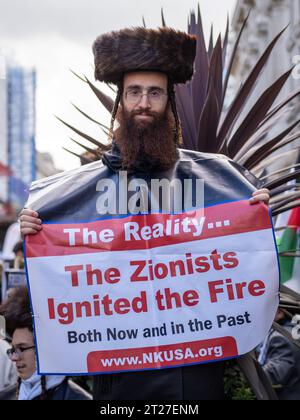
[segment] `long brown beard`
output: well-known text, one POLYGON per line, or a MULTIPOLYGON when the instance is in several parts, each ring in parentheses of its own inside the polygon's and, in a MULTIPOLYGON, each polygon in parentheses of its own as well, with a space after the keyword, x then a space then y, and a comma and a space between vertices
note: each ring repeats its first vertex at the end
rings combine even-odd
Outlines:
POLYGON ((123 169, 130 171, 134 170, 151 171, 164 171, 170 169, 177 160, 178 154, 175 138, 174 125, 174 120, 168 109, 162 114, 151 111, 140 110, 136 111, 128 112, 122 107, 119 112, 117 117, 120 125, 115 134, 116 141, 121 153, 123 169), (136 121, 134 115, 145 114, 153 116, 153 121, 136 121))

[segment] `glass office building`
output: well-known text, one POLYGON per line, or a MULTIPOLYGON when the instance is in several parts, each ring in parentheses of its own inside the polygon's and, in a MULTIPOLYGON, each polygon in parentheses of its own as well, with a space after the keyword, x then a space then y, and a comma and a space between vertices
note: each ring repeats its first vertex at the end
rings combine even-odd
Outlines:
POLYGON ((13 173, 8 180, 8 189, 9 201, 16 207, 22 208, 27 197, 30 184, 36 177, 35 127, 35 103, 36 81, 36 74, 35 70, 28 70, 18 66, 9 66, 7 70, 7 125, 8 147, 8 165, 13 173))

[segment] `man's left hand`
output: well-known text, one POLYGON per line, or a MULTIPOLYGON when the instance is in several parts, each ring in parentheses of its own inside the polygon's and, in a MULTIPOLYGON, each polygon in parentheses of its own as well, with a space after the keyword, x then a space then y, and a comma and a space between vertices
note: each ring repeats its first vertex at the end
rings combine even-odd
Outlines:
POLYGON ((249 200, 250 204, 255 204, 259 202, 263 202, 267 205, 269 205, 270 197, 270 192, 268 189, 264 188, 256 191, 252 194, 252 198, 249 200))

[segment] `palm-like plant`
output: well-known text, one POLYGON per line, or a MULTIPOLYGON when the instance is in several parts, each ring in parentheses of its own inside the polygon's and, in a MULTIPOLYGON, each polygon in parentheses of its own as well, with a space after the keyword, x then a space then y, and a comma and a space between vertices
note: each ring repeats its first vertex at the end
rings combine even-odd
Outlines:
MULTIPOLYGON (((246 108, 250 97, 266 65, 274 47, 285 30, 284 28, 270 43, 232 100, 228 110, 225 107, 228 83, 236 56, 240 40, 249 18, 249 13, 243 23, 228 60, 227 59, 229 25, 228 21, 223 43, 220 34, 214 46, 211 34, 208 48, 206 47, 200 11, 199 7, 197 18, 194 12, 189 15, 188 32, 197 36, 197 53, 195 63, 195 76, 189 84, 176 86, 177 104, 183 131, 183 147, 192 150, 225 154, 254 173, 271 192, 271 206, 274 216, 299 205, 300 194, 297 183, 292 185, 289 181, 298 179, 300 172, 300 164, 280 167, 280 161, 286 162, 284 158, 293 157, 298 154, 300 147, 281 152, 284 147, 300 138, 300 131, 295 131, 300 119, 291 124, 270 139, 266 139, 269 129, 283 120, 288 107, 296 97, 300 95, 300 89, 296 89, 277 105, 273 106, 281 90, 292 72, 292 68, 282 75, 264 91, 240 123, 241 114, 246 108), (275 172, 266 175, 264 169, 276 162, 278 168, 275 172)), ((101 158, 102 154, 111 147, 107 142, 93 138, 60 119, 68 127, 96 147, 92 148, 72 139, 86 150, 85 162, 101 158)), ((108 112, 112 112, 114 100, 98 88, 85 77, 76 76, 88 85, 108 112)), ((79 112, 100 128, 104 135, 108 136, 109 128, 91 117, 74 104, 74 106, 79 112)), ((162 12, 162 26, 166 25, 162 12)), ((83 157, 67 149, 71 153, 81 158, 83 157)))
MULTIPOLYGON (((292 68, 278 78, 261 94, 248 112, 242 117, 252 93, 266 65, 274 47, 285 30, 284 28, 269 44, 232 100, 230 106, 226 110, 228 84, 238 49, 239 43, 249 18, 249 13, 243 23, 227 60, 229 25, 228 21, 223 42, 220 34, 214 46, 212 34, 207 48, 205 42, 200 10, 198 6, 198 13, 191 12, 188 23, 188 32, 197 36, 197 49, 194 78, 188 84, 176 87, 177 105, 183 132, 183 148, 205 152, 224 154, 245 167, 260 179, 263 185, 271 191, 271 206, 273 217, 300 205, 300 192, 298 183, 293 181, 298 180, 300 173, 300 163, 286 166, 284 158, 298 156, 300 147, 295 147, 290 150, 282 152, 282 148, 299 140, 300 132, 296 130, 300 120, 294 122, 271 138, 266 137, 271 127, 281 122, 293 100, 300 95, 300 88, 292 92, 276 106, 273 106, 281 90, 291 74, 292 68), (274 173, 265 173, 264 169, 276 162, 278 168, 274 173)), ((249 355, 240 359, 240 365, 251 383, 258 398, 265 398, 272 393, 266 377, 263 381, 257 372, 257 365, 254 359, 249 360, 249 355)), ((77 134, 97 148, 87 147, 82 143, 72 139, 77 144, 83 147, 87 153, 81 156, 67 149, 71 153, 79 157, 85 163, 98 159, 110 148, 110 144, 95 139, 65 122, 60 120, 77 134)), ((292 318, 294 314, 300 312, 300 296, 286 288, 282 288, 280 307, 292 318)), ((88 85, 108 112, 112 112, 114 101, 86 78, 75 75, 88 85)), ((110 129, 92 118, 74 104, 77 110, 100 128, 107 138, 110 129)), ((290 256, 299 257, 299 251, 291 251, 290 256)), ((275 328, 286 334, 278 324, 273 324, 275 328)), ((166 25, 162 11, 162 27, 166 25)))
MULTIPOLYGON (((300 88, 293 91, 276 106, 274 104, 281 90, 292 72, 292 68, 275 80, 258 98, 248 113, 241 119, 242 113, 246 109, 250 97, 266 65, 274 47, 285 30, 284 28, 270 43, 232 100, 228 109, 223 105, 228 102, 227 87, 236 57, 240 40, 248 21, 250 12, 245 18, 228 59, 227 55, 229 26, 228 20, 223 42, 220 34, 213 47, 212 30, 208 48, 205 43, 200 9, 198 6, 198 15, 191 11, 188 24, 188 32, 197 36, 197 51, 195 63, 195 74, 193 80, 187 84, 176 87, 177 105, 182 125, 183 137, 183 148, 214 153, 223 153, 248 169, 262 181, 263 186, 269 188, 271 195, 270 205, 274 216, 298 206, 300 195, 299 184, 289 182, 298 179, 300 172, 300 163, 287 166, 284 162, 289 158, 293 160, 299 153, 300 147, 295 147, 289 150, 283 150, 287 145, 298 142, 300 131, 295 131, 299 123, 300 119, 291 124, 271 138, 266 137, 271 128, 281 123, 294 99, 300 95, 300 88), (265 174, 265 170, 275 163, 277 167, 276 171, 265 174)), ((83 164, 101 158, 102 154, 109 149, 110 145, 95 139, 61 120, 65 124, 75 132, 97 148, 91 148, 71 138, 71 140, 85 149, 86 153, 80 156, 68 149, 64 149, 81 158, 83 164)), ((112 98, 93 85, 87 78, 76 75, 89 86, 106 110, 111 113, 114 102, 112 98)), ((100 127, 105 136, 108 137, 109 128, 91 117, 75 105, 74 106, 81 114, 100 127)), ((165 19, 162 11, 162 26, 166 26, 165 19)), ((294 252, 295 257, 299 254, 294 252)))
MULTIPOLYGON (((273 173, 264 176, 264 169, 276 161, 282 160, 282 155, 277 152, 287 145, 298 140, 300 136, 300 131, 294 132, 300 121, 298 120, 270 139, 266 139, 267 132, 283 117, 287 107, 300 93, 300 88, 293 92, 276 107, 272 107, 281 90, 292 72, 293 67, 274 81, 258 98, 248 113, 240 120, 242 113, 246 109, 248 101, 265 67, 273 49, 285 29, 280 32, 268 46, 236 94, 227 110, 224 107, 229 78, 231 73, 240 39, 249 18, 249 14, 245 19, 233 47, 227 65, 225 59, 227 54, 228 36, 228 23, 223 43, 220 35, 213 48, 211 40, 208 50, 205 44, 200 11, 198 8, 198 17, 191 13, 188 28, 189 33, 196 35, 198 40, 194 79, 188 84, 177 88, 178 107, 183 127, 184 146, 189 149, 215 153, 222 153, 228 156, 251 171, 262 180, 263 185, 271 190, 271 206, 274 216, 299 205, 300 193, 295 186, 290 186, 289 181, 297 179, 300 173, 298 164, 287 167, 283 167, 273 173), (284 193, 290 191, 288 195, 284 193)), ((297 148, 284 153, 294 155, 297 148)))

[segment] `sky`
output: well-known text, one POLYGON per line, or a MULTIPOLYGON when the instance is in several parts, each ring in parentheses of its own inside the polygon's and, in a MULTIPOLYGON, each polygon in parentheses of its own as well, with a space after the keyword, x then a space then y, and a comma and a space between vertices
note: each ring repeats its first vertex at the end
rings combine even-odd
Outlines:
MULTIPOLYGON (((144 16, 147 27, 158 27, 161 22, 161 8, 163 8, 166 24, 180 30, 186 30, 189 11, 197 9, 198 2, 194 0, 0 0, 0 48, 12 57, 18 63, 27 67, 35 67, 37 72, 36 113, 37 117, 36 128, 36 144, 39 151, 51 153, 57 167, 63 170, 79 167, 79 160, 63 150, 63 146, 79 153, 84 150, 73 144, 69 137, 80 140, 78 136, 62 125, 55 117, 56 115, 85 132, 102 141, 105 139, 96 125, 90 122, 77 111, 72 104, 77 105, 96 120, 109 125, 109 115, 102 106, 88 87, 71 73, 70 69, 81 75, 85 75, 94 83, 93 66, 93 58, 91 46, 96 37, 103 33, 127 27, 141 25, 144 16)), ((206 38, 209 37, 211 22, 214 26, 214 32, 224 31, 226 25, 227 13, 231 16, 236 0, 199 0, 206 38)), ((95 82, 98 87, 110 94, 112 93, 105 85, 95 82)))

